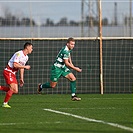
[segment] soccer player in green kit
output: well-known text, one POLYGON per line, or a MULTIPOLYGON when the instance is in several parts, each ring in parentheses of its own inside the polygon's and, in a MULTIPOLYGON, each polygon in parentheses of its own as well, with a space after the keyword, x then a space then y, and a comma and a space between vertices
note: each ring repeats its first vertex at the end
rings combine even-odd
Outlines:
POLYGON ((48 82, 47 82, 43 84, 39 84, 38 87, 38 93, 41 93, 42 89, 45 88, 55 88, 57 84, 59 78, 62 76, 66 78, 70 81, 71 96, 71 100, 74 101, 79 101, 82 99, 76 96, 76 78, 72 72, 71 72, 69 68, 70 68, 78 72, 80 72, 83 70, 78 67, 74 66, 71 59, 71 55, 70 54, 75 45, 75 41, 74 38, 68 38, 67 43, 59 52, 53 65, 51 69, 51 75, 50 80, 52 81, 48 82))

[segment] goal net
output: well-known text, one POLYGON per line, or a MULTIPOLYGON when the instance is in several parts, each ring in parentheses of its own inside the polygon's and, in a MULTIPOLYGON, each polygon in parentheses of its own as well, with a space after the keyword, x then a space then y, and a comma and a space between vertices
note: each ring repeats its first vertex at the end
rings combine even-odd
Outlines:
MULTIPOLYGON (((132 93, 133 81, 133 46, 132 44, 133 38, 103 38, 103 83, 104 93, 132 93)), ((24 75, 25 83, 23 89, 19 89, 19 93, 26 94, 36 94, 37 87, 38 83, 44 83, 49 81, 50 73, 50 69, 61 47, 66 44, 67 38, 59 38, 61 39, 53 38, 44 38, 40 39, 36 39, 32 40, 34 48, 33 53, 29 55, 29 59, 28 64, 30 64, 31 68, 29 71, 25 70, 25 77, 24 75)), ((77 79, 77 93, 100 93, 100 72, 99 61, 100 57, 99 56, 99 39, 95 38, 76 38, 76 43, 75 47, 72 52, 72 56, 73 64, 82 68, 82 72, 78 73, 74 71, 72 71, 75 75, 77 79)), ((1 39, 0 42, 1 55, 0 58, 0 74, 1 72, 0 79, 0 85, 6 85, 2 75, 2 72, 8 61, 11 55, 16 51, 23 48, 23 44, 27 41, 32 41, 29 39, 1 39)), ((44 93, 50 93, 65 94, 70 93, 69 81, 64 78, 60 78, 57 85, 55 89, 43 89, 44 93)), ((19 76, 19 72, 17 75, 19 76)))

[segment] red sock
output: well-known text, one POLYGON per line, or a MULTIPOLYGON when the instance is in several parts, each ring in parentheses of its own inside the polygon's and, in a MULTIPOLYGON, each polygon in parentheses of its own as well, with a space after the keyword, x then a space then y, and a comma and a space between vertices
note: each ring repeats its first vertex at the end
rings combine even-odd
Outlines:
POLYGON ((10 89, 6 94, 4 101, 4 102, 8 102, 10 99, 13 93, 12 89, 11 91, 10 89))
POLYGON ((10 90, 10 88, 5 86, 0 86, 0 90, 5 91, 6 91, 6 92, 10 90))

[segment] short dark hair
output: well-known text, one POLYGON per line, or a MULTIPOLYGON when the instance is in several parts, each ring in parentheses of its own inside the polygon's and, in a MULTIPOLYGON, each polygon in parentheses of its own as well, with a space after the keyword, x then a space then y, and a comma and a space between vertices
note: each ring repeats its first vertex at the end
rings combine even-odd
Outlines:
POLYGON ((69 43, 71 41, 75 42, 75 39, 73 37, 69 37, 71 38, 68 38, 67 43, 69 43))
POLYGON ((24 45, 24 50, 27 46, 31 46, 33 44, 30 42, 26 42, 24 45))

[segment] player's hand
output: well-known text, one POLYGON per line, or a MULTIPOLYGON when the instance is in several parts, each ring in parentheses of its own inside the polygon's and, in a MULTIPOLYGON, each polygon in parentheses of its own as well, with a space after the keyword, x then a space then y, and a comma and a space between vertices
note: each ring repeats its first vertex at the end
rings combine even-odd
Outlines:
POLYGON ((82 72, 82 69, 81 69, 77 67, 76 68, 77 73, 78 72, 82 72))
POLYGON ((26 65, 25 68, 25 69, 29 70, 31 68, 30 65, 26 65))
POLYGON ((24 84, 24 82, 21 78, 20 80, 20 84, 19 82, 20 86, 21 88, 24 84))

